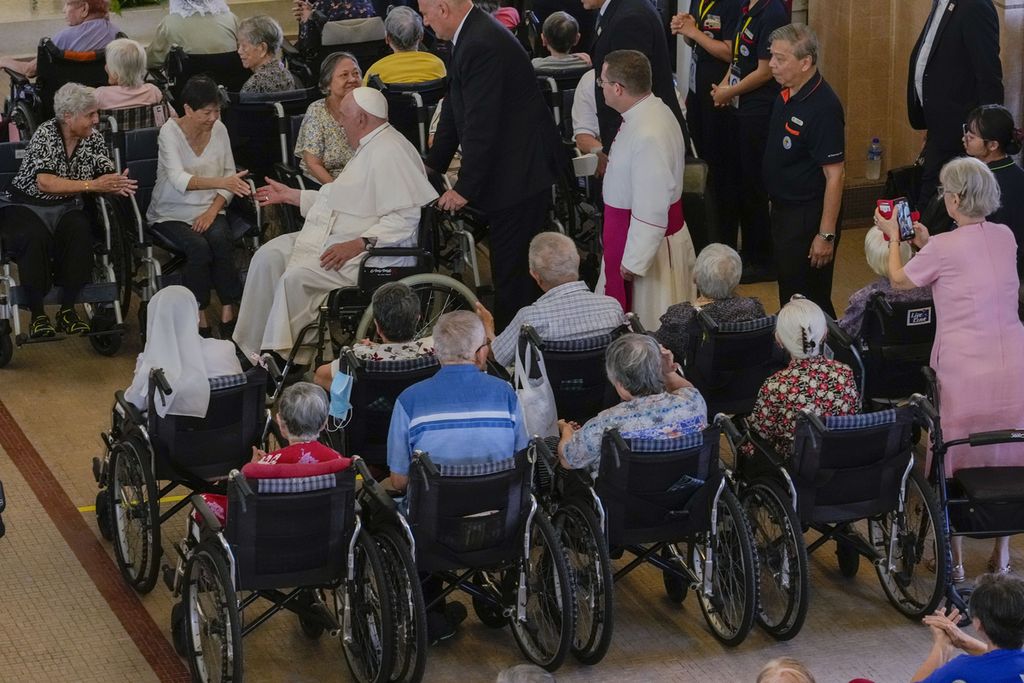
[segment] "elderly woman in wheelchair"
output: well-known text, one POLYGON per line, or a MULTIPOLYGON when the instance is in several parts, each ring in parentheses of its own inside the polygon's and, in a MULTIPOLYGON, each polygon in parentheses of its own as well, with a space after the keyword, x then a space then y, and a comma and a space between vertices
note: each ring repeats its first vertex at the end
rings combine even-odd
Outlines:
POLYGON ((136 181, 116 172, 103 137, 95 129, 98 120, 95 90, 70 82, 58 89, 54 102, 55 117, 40 125, 32 137, 19 170, 1 200, 3 219, 0 228, 5 248, 17 263, 32 319, 29 336, 34 339, 54 337, 58 331, 70 334, 88 333, 91 325, 79 318, 74 306, 82 290, 91 280, 93 269, 93 222, 85 209, 83 194, 111 193, 126 196, 134 193, 136 181), (62 286, 56 328, 45 313, 43 300, 55 282, 62 286))
MULTIPOLYGON (((64 16, 67 26, 52 37, 53 44, 62 51, 72 51, 85 52, 102 49, 117 37, 121 30, 109 20, 110 0, 66 0, 63 4, 64 16)), ((37 59, 21 60, 11 57, 0 57, 0 66, 31 79, 37 72, 37 59)))
POLYGON ((166 100, 163 91, 152 83, 147 83, 146 58, 145 50, 141 44, 131 39, 120 38, 107 45, 105 68, 110 84, 96 89, 97 103, 104 116, 113 115, 118 121, 118 129, 125 130, 162 125, 168 118, 177 116, 166 100))

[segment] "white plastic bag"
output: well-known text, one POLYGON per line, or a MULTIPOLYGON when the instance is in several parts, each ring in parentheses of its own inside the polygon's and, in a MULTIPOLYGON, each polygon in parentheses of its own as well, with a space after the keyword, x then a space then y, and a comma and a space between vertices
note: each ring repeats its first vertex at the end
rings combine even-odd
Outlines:
POLYGON ((558 436, 559 432, 557 424, 558 418, 554 395, 548 379, 542 355, 536 354, 532 344, 524 343, 525 351, 521 349, 516 353, 514 383, 521 408, 525 419, 528 435, 544 437, 558 436), (530 368, 534 367, 534 359, 540 377, 530 378, 530 368))

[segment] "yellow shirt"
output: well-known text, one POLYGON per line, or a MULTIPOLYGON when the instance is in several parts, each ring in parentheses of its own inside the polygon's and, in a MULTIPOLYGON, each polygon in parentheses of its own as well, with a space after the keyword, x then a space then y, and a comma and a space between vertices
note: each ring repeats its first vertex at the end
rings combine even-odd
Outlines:
POLYGON ((443 62, 435 55, 428 52, 413 51, 393 53, 375 62, 368 70, 364 78, 364 84, 368 83, 370 76, 377 74, 384 83, 418 83, 440 79, 446 76, 446 69, 443 62))

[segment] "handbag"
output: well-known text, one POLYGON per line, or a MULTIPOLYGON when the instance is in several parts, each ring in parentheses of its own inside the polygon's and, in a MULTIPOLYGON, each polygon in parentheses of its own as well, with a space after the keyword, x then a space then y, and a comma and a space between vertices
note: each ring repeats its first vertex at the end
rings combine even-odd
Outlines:
POLYGON ((549 437, 559 435, 557 410, 553 392, 545 368, 543 357, 532 345, 524 340, 520 342, 520 346, 515 358, 514 383, 518 399, 524 418, 528 435, 532 436, 549 437))

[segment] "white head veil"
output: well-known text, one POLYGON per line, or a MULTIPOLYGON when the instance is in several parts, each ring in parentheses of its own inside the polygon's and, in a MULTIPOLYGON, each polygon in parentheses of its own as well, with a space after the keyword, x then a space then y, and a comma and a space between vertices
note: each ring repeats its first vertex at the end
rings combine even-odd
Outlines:
POLYGON ((185 17, 189 17, 195 15, 212 15, 229 13, 230 11, 225 0, 170 0, 169 7, 169 13, 185 17))
POLYGON ((149 375, 152 369, 162 369, 173 393, 166 397, 155 395, 155 406, 159 416, 174 415, 197 417, 205 417, 209 405, 210 389, 201 338, 198 329, 198 304, 193 294, 185 287, 174 285, 161 290, 149 301, 146 345, 137 366, 130 393, 147 396, 149 375))

